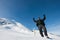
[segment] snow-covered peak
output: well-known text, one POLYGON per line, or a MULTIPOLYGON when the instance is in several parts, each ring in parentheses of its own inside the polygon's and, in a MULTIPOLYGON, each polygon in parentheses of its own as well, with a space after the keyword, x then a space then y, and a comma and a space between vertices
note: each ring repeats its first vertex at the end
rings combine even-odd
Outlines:
POLYGON ((10 24, 14 24, 14 22, 5 18, 0 18, 0 25, 5 25, 10 24))
POLYGON ((28 31, 32 32, 30 30, 20 23, 13 20, 11 20, 4 18, 0 18, 0 29, 5 30, 10 30, 18 32, 30 32, 28 31))

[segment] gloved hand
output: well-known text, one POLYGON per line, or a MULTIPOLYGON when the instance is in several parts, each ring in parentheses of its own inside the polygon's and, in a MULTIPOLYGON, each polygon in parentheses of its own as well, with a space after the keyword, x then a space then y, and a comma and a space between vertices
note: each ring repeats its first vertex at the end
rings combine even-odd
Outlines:
POLYGON ((45 16, 45 15, 46 14, 42 15, 45 16))
POLYGON ((35 19, 34 17, 33 20, 35 19))

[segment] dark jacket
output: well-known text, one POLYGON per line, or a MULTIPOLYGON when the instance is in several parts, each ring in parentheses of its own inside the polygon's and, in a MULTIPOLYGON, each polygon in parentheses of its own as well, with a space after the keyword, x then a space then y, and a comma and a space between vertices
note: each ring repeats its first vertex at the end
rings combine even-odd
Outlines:
POLYGON ((38 25, 42 25, 45 26, 44 19, 45 21, 46 17, 45 14, 43 19, 35 20, 35 18, 33 18, 33 20, 36 24, 38 27, 38 25))

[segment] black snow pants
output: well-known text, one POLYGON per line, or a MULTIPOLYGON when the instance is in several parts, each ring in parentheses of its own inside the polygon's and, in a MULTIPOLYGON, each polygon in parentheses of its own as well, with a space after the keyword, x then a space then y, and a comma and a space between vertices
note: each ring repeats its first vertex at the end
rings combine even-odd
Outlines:
POLYGON ((46 27, 42 25, 38 25, 38 28, 40 33, 42 37, 44 37, 43 33, 44 31, 45 36, 48 36, 46 27), (43 30, 42 31, 42 29, 43 29, 43 30))

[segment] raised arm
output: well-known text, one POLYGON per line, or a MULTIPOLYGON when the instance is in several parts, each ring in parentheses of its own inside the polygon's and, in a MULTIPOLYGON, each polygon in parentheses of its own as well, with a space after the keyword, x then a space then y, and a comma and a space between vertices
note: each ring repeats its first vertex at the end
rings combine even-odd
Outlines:
POLYGON ((36 22, 35 18, 33 18, 33 21, 36 22))
POLYGON ((46 19, 45 13, 43 16, 44 16, 43 21, 46 19))

